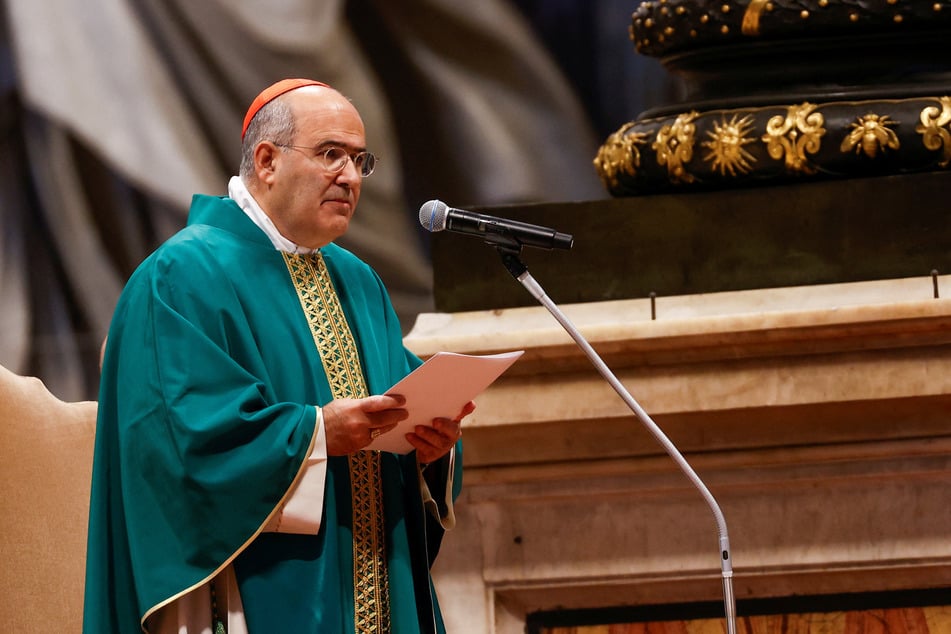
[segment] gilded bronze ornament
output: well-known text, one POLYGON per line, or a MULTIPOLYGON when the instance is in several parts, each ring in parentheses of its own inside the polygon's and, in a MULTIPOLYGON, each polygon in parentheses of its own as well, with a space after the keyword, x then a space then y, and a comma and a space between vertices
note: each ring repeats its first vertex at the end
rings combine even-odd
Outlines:
POLYGON ((806 154, 815 154, 820 150, 821 138, 825 133, 823 115, 815 110, 817 106, 808 102, 800 105, 789 106, 785 117, 778 115, 769 119, 766 128, 766 134, 761 137, 766 146, 770 157, 777 160, 783 159, 788 171, 803 174, 814 174, 818 170, 808 162, 806 154))
POLYGON ((657 163, 662 166, 666 166, 671 181, 677 183, 690 183, 696 179, 687 171, 684 165, 692 159, 696 128, 693 122, 699 114, 695 110, 688 113, 680 114, 671 125, 664 125, 658 132, 652 147, 656 153, 657 163))
POLYGON ((729 122, 723 117, 719 123, 714 123, 714 131, 706 131, 711 140, 701 143, 710 151, 705 155, 704 160, 710 163, 723 177, 728 173, 733 176, 749 173, 757 159, 743 146, 756 142, 755 138, 748 136, 753 128, 753 116, 748 114, 740 119, 735 113, 729 122))
POLYGON ((607 141, 601 146, 593 163, 603 183, 610 189, 619 186, 618 174, 624 173, 631 177, 635 176, 641 163, 641 156, 639 146, 647 144, 647 134, 639 132, 628 132, 636 124, 630 121, 608 137, 607 141))
POLYGON ((615 148, 602 149, 601 176, 612 196, 722 189, 836 179, 900 176, 935 170, 951 171, 951 61, 934 51, 945 51, 951 34, 951 0, 636 0, 628 30, 636 52, 657 59, 670 74, 670 94, 666 101, 649 105, 623 134, 642 133, 654 150, 640 149, 637 166, 608 165, 615 148))
POLYGON ((936 22, 949 20, 950 0, 927 2, 917 0, 873 1, 861 0, 733 0, 648 0, 638 4, 632 14, 629 33, 637 51, 643 54, 660 57, 692 48, 726 44, 747 43, 750 39, 763 40, 778 36, 810 37, 827 35, 848 37, 855 33, 858 27, 884 33, 894 33, 907 28, 933 28, 936 22))
POLYGON ((770 3, 768 0, 751 0, 743 15, 742 22, 742 34, 749 36, 755 36, 759 35, 760 23, 760 16, 770 3))
POLYGON ((855 150, 856 154, 863 152, 868 157, 874 159, 880 150, 884 153, 886 149, 896 150, 900 148, 900 142, 896 133, 889 127, 898 124, 886 115, 882 116, 870 113, 860 117, 854 122, 850 124, 850 132, 840 145, 840 149, 843 153, 855 150))
POLYGON ((943 168, 951 164, 951 133, 948 128, 951 121, 951 97, 943 96, 937 99, 941 106, 940 110, 935 106, 925 107, 920 114, 920 123, 916 128, 916 133, 921 134, 924 146, 928 149, 934 151, 938 150, 942 151, 942 157, 938 165, 943 168))

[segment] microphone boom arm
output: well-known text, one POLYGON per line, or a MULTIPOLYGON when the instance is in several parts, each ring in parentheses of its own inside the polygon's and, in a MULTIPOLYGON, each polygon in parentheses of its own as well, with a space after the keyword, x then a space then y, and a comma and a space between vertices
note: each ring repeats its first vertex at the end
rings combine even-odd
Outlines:
POLYGON ((638 419, 656 439, 700 493, 712 512, 718 529, 725 614, 728 634, 736 634, 736 613, 731 553, 726 521, 718 502, 678 449, 628 391, 568 318, 547 295, 544 290, 534 279, 520 258, 520 245, 502 240, 491 240, 487 237, 486 242, 497 249, 507 270, 551 313, 583 351, 601 375, 612 387, 633 412, 638 419))

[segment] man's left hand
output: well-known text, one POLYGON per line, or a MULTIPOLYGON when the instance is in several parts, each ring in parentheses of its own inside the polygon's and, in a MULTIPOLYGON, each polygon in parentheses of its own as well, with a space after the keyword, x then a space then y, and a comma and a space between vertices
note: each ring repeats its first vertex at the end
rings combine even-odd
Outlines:
POLYGON ((471 401, 463 407, 459 415, 453 419, 442 418, 434 419, 431 426, 417 425, 414 431, 406 435, 407 440, 416 448, 417 459, 420 464, 427 464, 435 461, 447 454, 452 448, 462 435, 461 420, 475 410, 475 404, 471 401))

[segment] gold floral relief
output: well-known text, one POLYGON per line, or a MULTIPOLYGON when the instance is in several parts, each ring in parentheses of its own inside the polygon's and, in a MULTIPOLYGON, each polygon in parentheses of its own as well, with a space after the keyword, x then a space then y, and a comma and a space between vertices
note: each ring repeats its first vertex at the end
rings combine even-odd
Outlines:
POLYGON ((942 157, 938 164, 942 167, 947 167, 951 162, 951 132, 948 128, 951 123, 951 97, 944 96, 939 98, 940 110, 935 106, 929 106, 923 109, 920 114, 920 123, 916 128, 916 132, 922 135, 923 145, 930 150, 942 150, 942 157))
POLYGON ((813 174, 818 170, 808 162, 806 154, 815 154, 820 149, 821 137, 825 134, 823 114, 815 111, 817 106, 809 103, 799 105, 789 106, 786 116, 776 115, 768 120, 765 134, 761 139, 766 145, 770 157, 777 160, 783 159, 787 169, 796 173, 813 174))
POLYGON ((622 172, 634 177, 641 164, 640 146, 647 143, 647 134, 639 132, 629 132, 636 122, 629 122, 612 134, 608 138, 599 150, 593 163, 603 183, 610 188, 619 186, 618 175, 622 172))
POLYGON ((898 123, 886 116, 869 113, 856 119, 856 121, 850 124, 850 131, 840 145, 840 151, 844 153, 854 150, 857 154, 863 153, 870 158, 875 158, 880 150, 884 153, 886 149, 897 150, 901 146, 897 134, 889 127, 898 123))
POLYGON ((709 150, 705 155, 704 160, 709 163, 724 177, 728 171, 731 176, 749 173, 757 159, 743 146, 753 143, 757 140, 749 135, 753 127, 753 116, 748 114, 739 120, 736 114, 728 121, 723 117, 720 122, 714 124, 714 130, 706 133, 711 139, 700 144, 709 150))
POLYGON ((696 111, 679 115, 672 124, 663 126, 658 132, 651 148, 655 150, 658 164, 667 167, 669 177, 672 182, 679 183, 689 183, 694 181, 695 177, 686 171, 685 164, 692 160, 696 127, 693 122, 699 116, 696 111))

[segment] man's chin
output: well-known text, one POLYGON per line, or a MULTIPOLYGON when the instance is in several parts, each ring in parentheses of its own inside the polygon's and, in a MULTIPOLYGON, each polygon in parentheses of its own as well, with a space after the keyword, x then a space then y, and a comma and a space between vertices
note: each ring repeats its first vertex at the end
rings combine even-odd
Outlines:
POLYGON ((349 217, 345 220, 341 219, 340 223, 334 223, 332 227, 328 227, 321 238, 323 243, 317 246, 324 246, 328 243, 333 242, 345 234, 349 227, 349 217))

